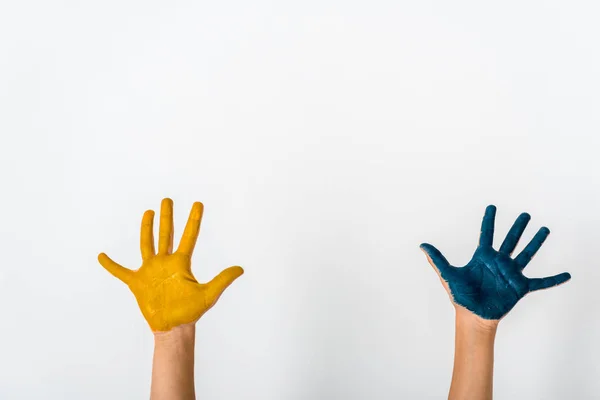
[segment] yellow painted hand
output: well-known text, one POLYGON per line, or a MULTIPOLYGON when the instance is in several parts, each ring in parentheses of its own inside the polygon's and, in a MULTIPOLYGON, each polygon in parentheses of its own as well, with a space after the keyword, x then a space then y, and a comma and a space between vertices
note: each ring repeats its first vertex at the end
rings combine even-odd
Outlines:
POLYGON ((223 291, 237 278, 244 273, 240 266, 228 267, 207 284, 199 284, 191 272, 191 258, 199 232, 203 209, 202 203, 196 202, 193 206, 177 251, 172 254, 173 242, 173 201, 165 198, 161 204, 158 251, 155 254, 153 228, 154 212, 150 210, 146 211, 142 219, 140 244, 143 262, 139 270, 130 270, 116 263, 103 253, 98 256, 99 263, 113 275, 128 285, 133 293, 144 316, 153 331, 167 331, 179 325, 195 322, 216 303, 223 291))

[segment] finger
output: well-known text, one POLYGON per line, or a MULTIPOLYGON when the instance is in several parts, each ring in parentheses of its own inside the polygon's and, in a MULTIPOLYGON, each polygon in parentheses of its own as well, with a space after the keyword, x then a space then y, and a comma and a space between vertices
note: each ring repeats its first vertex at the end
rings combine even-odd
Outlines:
POLYGON ((199 233, 201 221, 203 214, 203 204, 199 202, 195 202, 193 205, 187 222, 177 251, 184 254, 191 256, 193 252, 199 233))
POLYGON ((438 249, 428 243, 424 243, 420 245, 421 250, 425 253, 431 266, 434 267, 441 276, 450 272, 455 268, 451 266, 447 260, 438 249))
POLYGON ((540 248, 546 239, 550 232, 550 230, 546 227, 542 227, 536 234, 534 237, 515 259, 515 263, 522 269, 528 264, 540 248))
POLYGON ((172 252, 173 242, 173 201, 168 198, 164 198, 161 203, 161 208, 159 232, 158 254, 169 254, 172 252))
POLYGON ((510 256, 516 247, 531 217, 528 213, 522 213, 515 221, 508 233, 500 248, 499 252, 506 254, 510 256))
POLYGON ((490 205, 486 208, 482 224, 480 236, 480 246, 493 246, 493 238, 495 221, 496 209, 495 205, 490 205))
POLYGON ((151 210, 147 210, 143 216, 141 227, 140 244, 141 251, 142 255, 142 259, 145 260, 155 255, 154 239, 153 232, 153 222, 155 213, 151 210))
POLYGON ((571 279, 571 275, 568 273, 562 273, 557 275, 549 277, 543 278, 533 278, 528 280, 529 287, 529 291, 531 292, 556 286, 566 282, 571 279))
POLYGON ((209 306, 210 307, 215 304, 225 289, 234 281, 245 272, 241 267, 237 266, 233 266, 224 270, 211 280, 207 285, 208 288, 206 297, 206 301, 209 306))
POLYGON ((133 275, 133 271, 125 268, 108 257, 105 253, 101 253, 98 257, 99 262, 107 271, 120 280, 126 284, 129 284, 133 275))

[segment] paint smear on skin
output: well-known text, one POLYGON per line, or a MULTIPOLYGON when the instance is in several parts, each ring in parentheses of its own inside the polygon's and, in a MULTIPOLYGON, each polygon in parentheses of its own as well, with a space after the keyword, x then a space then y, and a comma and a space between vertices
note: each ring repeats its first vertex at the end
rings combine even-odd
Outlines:
POLYGON ((199 232, 204 207, 200 202, 194 203, 177 252, 172 252, 173 239, 172 200, 164 199, 161 206, 158 253, 154 252, 153 224, 154 212, 150 210, 145 213, 142 222, 140 247, 143 261, 142 266, 137 270, 130 270, 116 263, 103 253, 98 258, 100 263, 113 275, 128 285, 133 293, 144 316, 152 330, 156 332, 168 331, 177 326, 195 322, 214 305, 224 290, 245 271, 239 266, 227 268, 208 283, 202 284, 197 281, 191 271, 191 258, 199 232))
POLYGON ((518 256, 510 258, 530 219, 529 214, 523 213, 516 220, 498 251, 492 248, 496 207, 490 204, 486 209, 482 224, 479 244, 471 260, 466 266, 457 268, 449 264, 445 257, 432 245, 425 243, 421 245, 442 278, 447 282, 451 296, 456 304, 466 308, 482 318, 490 320, 499 320, 511 310, 521 298, 530 292, 555 286, 568 281, 571 277, 569 273, 562 273, 554 276, 542 278, 528 278, 521 273, 543 243, 550 232, 546 227, 541 228, 532 240, 518 256))

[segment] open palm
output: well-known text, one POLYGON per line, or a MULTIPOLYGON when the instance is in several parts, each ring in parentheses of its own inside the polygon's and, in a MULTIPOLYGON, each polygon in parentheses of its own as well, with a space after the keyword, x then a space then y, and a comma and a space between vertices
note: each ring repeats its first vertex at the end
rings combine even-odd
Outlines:
POLYGON ((483 220, 479 244, 470 262, 466 266, 457 268, 449 264, 445 257, 432 245, 425 243, 420 248, 425 252, 430 263, 439 274, 454 303, 467 309, 482 318, 489 320, 499 320, 511 310, 520 299, 530 292, 555 286, 568 281, 571 277, 569 273, 562 273, 554 276, 542 278, 528 278, 523 275, 522 271, 542 245, 550 231, 546 227, 541 228, 522 252, 513 259, 511 256, 530 219, 529 214, 523 213, 516 220, 498 251, 492 247, 496 209, 496 206, 487 206, 483 220))
POLYGON ((140 244, 143 262, 138 271, 125 268, 113 261, 106 254, 101 253, 98 258, 100 263, 113 275, 128 285, 133 293, 144 316, 153 331, 167 331, 179 325, 195 322, 214 305, 224 290, 244 272, 240 266, 227 268, 207 284, 202 284, 197 281, 191 271, 191 258, 199 232, 203 209, 202 203, 196 202, 193 206, 177 251, 173 253, 173 202, 169 199, 164 199, 161 205, 159 236, 159 250, 156 254, 154 248, 153 225, 154 212, 150 210, 145 213, 142 220, 140 244))

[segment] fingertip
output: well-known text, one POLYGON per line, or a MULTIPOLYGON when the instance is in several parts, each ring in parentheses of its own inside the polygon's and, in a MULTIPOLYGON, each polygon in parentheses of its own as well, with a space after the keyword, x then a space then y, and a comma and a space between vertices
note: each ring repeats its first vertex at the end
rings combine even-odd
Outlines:
POLYGON ((488 205, 486 208, 486 213, 495 213, 497 209, 497 207, 496 206, 492 204, 493 205, 488 205))
POLYGON ((194 202, 192 207, 191 216, 195 219, 199 219, 201 218, 203 213, 204 207, 203 203, 199 202, 194 202))
POLYGON ((522 221, 529 221, 531 218, 530 214, 526 212, 524 212, 519 215, 518 219, 522 221))
POLYGON ((540 233, 545 235, 546 236, 550 234, 550 229, 546 227, 542 227, 541 229, 540 227, 540 233))
POLYGON ((238 277, 242 275, 244 271, 241 267, 237 266, 227 268, 222 271, 207 284, 214 289, 214 293, 219 295, 229 287, 238 277))
POLYGON ((232 283, 234 281, 240 276, 244 273, 244 271, 241 267, 237 266, 233 266, 225 269, 220 272, 215 279, 225 282, 226 281, 228 285, 232 283))
POLYGON ((152 225, 153 223, 155 214, 153 210, 146 210, 143 215, 142 220, 142 227, 148 227, 152 225))
POLYGON ((571 279, 571 275, 569 273, 565 272, 557 275, 554 277, 554 282, 555 282, 553 286, 560 286, 567 282, 571 279))
POLYGON ((420 248, 426 257, 427 260, 430 265, 437 269, 438 268, 434 260, 435 256, 435 247, 427 243, 421 243, 420 248))
POLYGON ((427 243, 423 243, 418 247, 427 255, 429 255, 431 251, 434 247, 431 244, 427 243))
POLYGON ((161 211, 165 210, 169 210, 172 209, 173 205, 173 200, 169 198, 164 198, 161 202, 161 211))
POLYGON ((565 272, 566 273, 562 273, 550 278, 551 279, 553 280, 554 284, 551 286, 549 287, 555 286, 559 286, 565 283, 570 280, 571 276, 570 274, 565 272))

